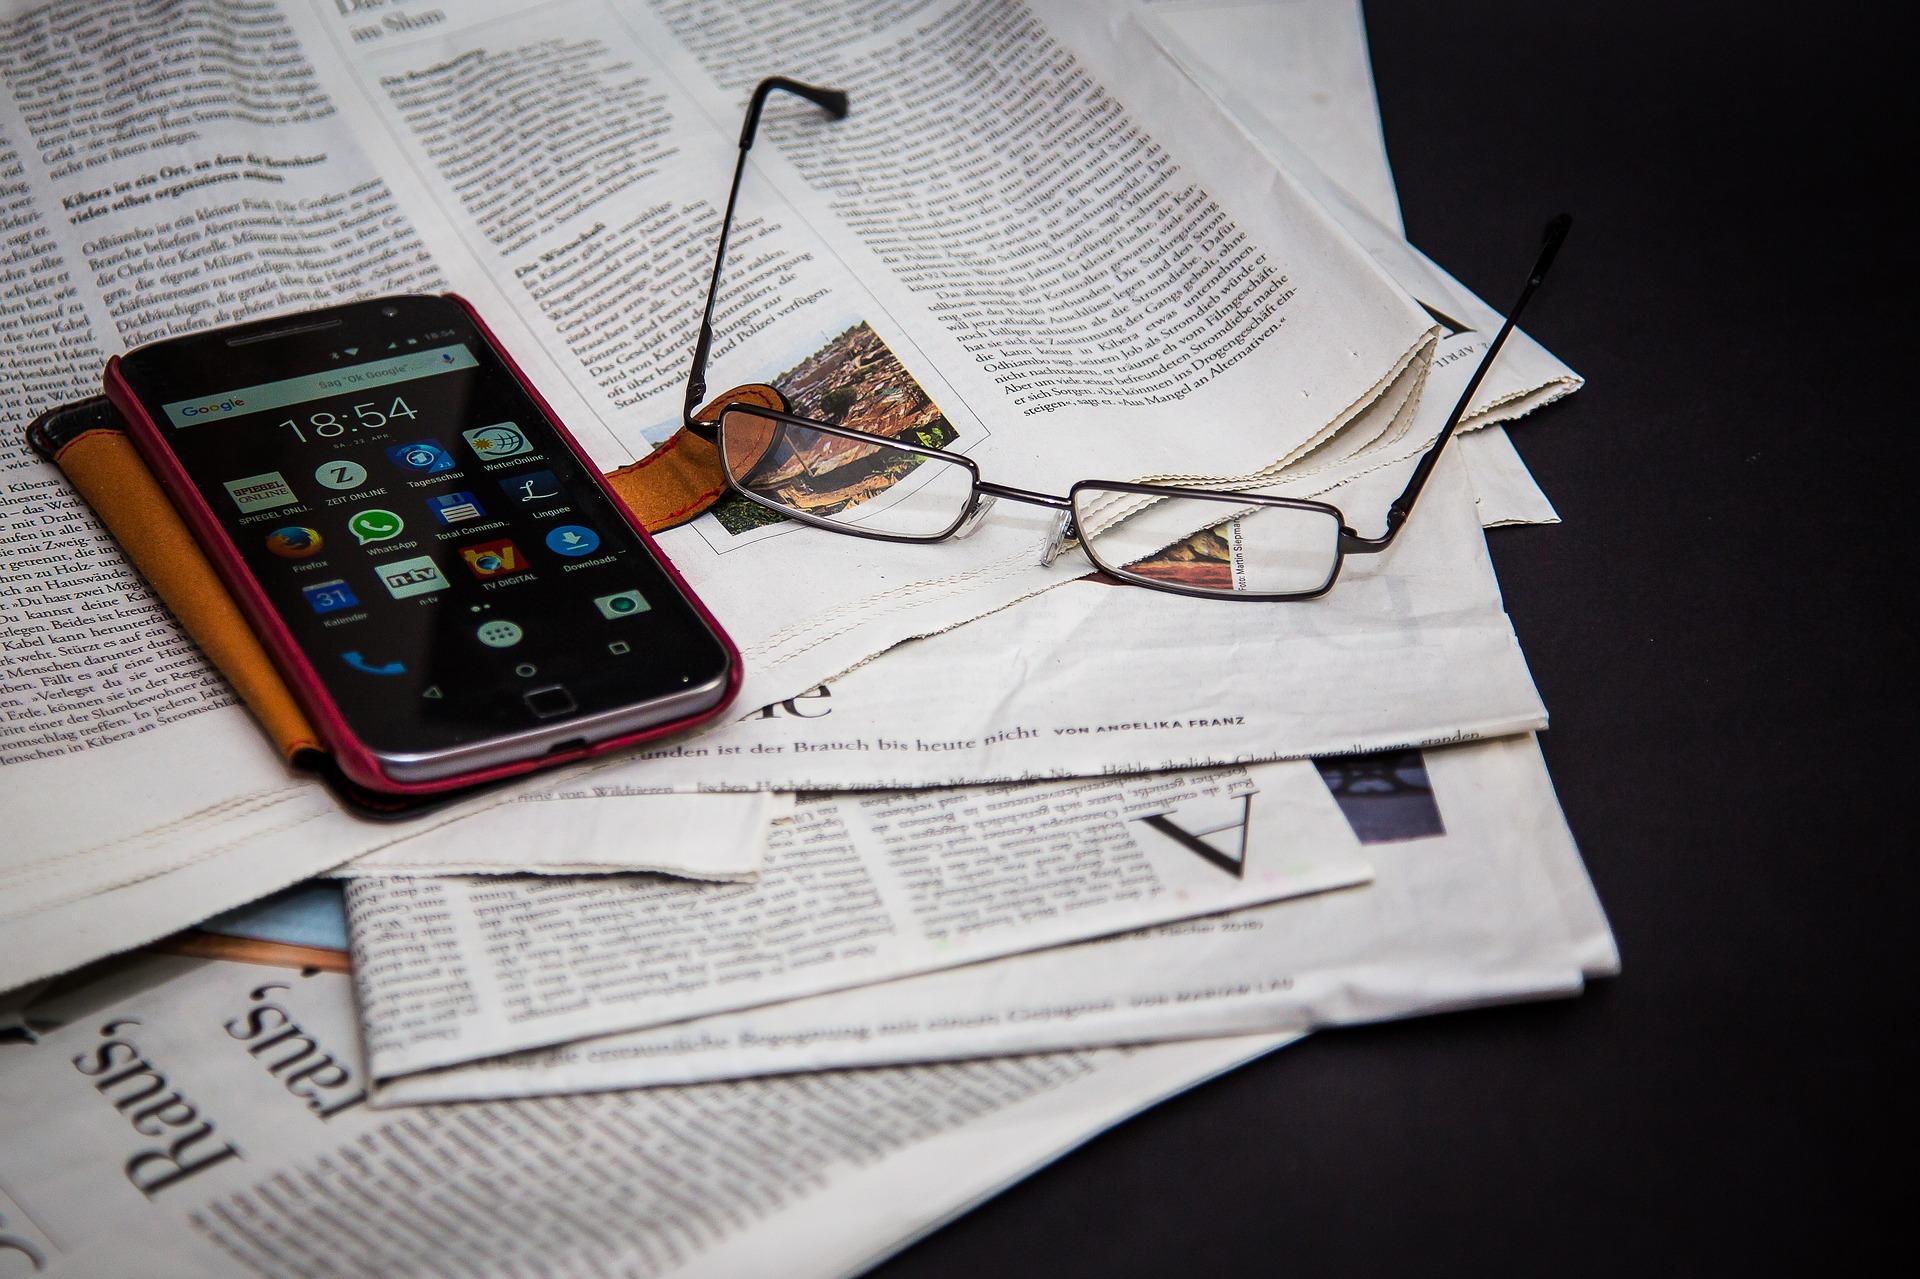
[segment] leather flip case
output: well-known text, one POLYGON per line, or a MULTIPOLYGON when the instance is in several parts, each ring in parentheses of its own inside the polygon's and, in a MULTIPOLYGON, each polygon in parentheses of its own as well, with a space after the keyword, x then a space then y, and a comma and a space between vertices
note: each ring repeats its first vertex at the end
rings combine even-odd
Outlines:
MULTIPOLYGON (((124 420, 105 395, 66 405, 42 415, 27 429, 28 444, 59 468, 100 519, 126 555, 234 689, 290 765, 324 778, 343 801, 369 817, 401 817, 473 792, 473 787, 431 794, 399 794, 367 789, 343 773, 194 535, 129 438, 124 420)), ((718 446, 683 429, 644 459, 605 475, 607 483, 649 534, 677 526, 704 512, 728 490, 718 446)), ((748 403, 785 411, 785 398, 771 385, 751 384, 725 392, 695 416, 711 422, 725 404, 748 403)))

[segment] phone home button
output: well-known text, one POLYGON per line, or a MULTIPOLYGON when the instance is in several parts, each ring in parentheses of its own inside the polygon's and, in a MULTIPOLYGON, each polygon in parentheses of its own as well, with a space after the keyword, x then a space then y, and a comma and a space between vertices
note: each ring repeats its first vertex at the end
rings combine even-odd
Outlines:
POLYGON ((567 689, 559 685, 552 685, 528 691, 524 695, 524 701, 533 714, 541 718, 549 718, 570 713, 577 709, 576 701, 567 689))

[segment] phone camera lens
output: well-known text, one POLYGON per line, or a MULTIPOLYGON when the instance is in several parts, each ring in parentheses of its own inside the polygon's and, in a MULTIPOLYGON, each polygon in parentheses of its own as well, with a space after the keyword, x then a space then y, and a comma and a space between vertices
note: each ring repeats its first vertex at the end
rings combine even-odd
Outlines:
POLYGON ((392 306, 386 306, 381 309, 381 313, 384 317, 393 318, 399 316, 399 308, 392 306))

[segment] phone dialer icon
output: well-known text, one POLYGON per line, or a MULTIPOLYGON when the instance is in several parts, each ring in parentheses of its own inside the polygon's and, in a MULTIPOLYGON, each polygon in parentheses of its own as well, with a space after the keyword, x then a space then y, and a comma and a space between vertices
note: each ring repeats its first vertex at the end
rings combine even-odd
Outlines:
POLYGON ((384 677, 395 677, 405 674, 406 668, 403 663, 396 661, 377 663, 366 658, 358 650, 350 650, 341 654, 343 660, 349 667, 366 674, 384 677))

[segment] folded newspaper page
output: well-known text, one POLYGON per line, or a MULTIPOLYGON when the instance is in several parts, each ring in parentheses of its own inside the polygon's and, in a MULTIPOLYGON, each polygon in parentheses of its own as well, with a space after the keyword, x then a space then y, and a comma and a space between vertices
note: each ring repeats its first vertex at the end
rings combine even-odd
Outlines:
MULTIPOLYGON (((604 465, 643 455, 670 425, 743 93, 714 34, 731 24, 725 8, 577 2, 530 11, 502 2, 373 17, 322 2, 148 7, 125 0, 31 4, 0 5, 0 145, 11 256, 0 430, 9 556, 0 601, 10 651, 0 783, 28 851, 63 855, 62 892, 86 894, 171 873, 185 857, 258 844, 295 878, 380 842, 325 828, 332 801, 285 770, 53 472, 17 447, 17 429, 36 411, 91 390, 106 354, 177 332, 374 293, 455 287, 472 297, 604 465), (105 849, 130 850, 131 868, 89 873, 105 849)), ((1026 484, 1053 483, 1095 460, 1107 475, 1189 474, 1208 481, 1263 472, 1351 424, 1398 417, 1384 392, 1412 397, 1436 327, 1294 182, 1255 164, 1232 129, 1194 126, 1217 110, 1132 28, 1053 31, 1012 2, 922 6, 881 29, 815 21, 783 69, 847 72, 861 110, 838 126, 782 105, 750 179, 715 377, 779 378, 814 412, 876 389, 903 414, 867 425, 926 430, 1026 484), (952 81, 951 100, 897 104, 895 41, 952 81), (1010 110, 997 62, 947 56, 989 32, 1047 111, 1010 110), (1121 317, 1150 349, 1105 348, 1087 314, 1121 317), (954 256, 951 269, 901 256, 892 246, 921 235, 954 256), (990 149, 952 104, 970 97, 1004 135, 990 149), (1051 235, 1031 236, 1036 182, 1053 191, 1051 235), (1095 80, 1092 65, 1129 68, 1124 94, 1095 80), (914 191, 955 192, 933 223, 914 191), (1199 415, 1224 425, 1218 433, 1168 429, 1199 415), (1019 263, 1019 280, 981 277, 993 262, 1019 263), (846 183, 878 163, 861 197, 846 183)), ((876 574, 870 545, 720 513, 672 539, 672 554, 744 641, 753 701, 792 696, 906 636, 943 628, 1072 575, 1034 563, 1046 522, 1001 511, 964 545, 905 549, 876 574)))
POLYGON ((61 1279, 436 1274, 471 1276, 837 1276, 855 1273, 1128 1116, 1285 1042, 1285 1037, 1227 1040, 517 1102, 380 1111, 368 1108, 348 980, 221 962, 147 959, 36 1011, 63 1019, 36 1044, 0 1045, 0 1104, 10 1123, 0 1154, 0 1268, 61 1279))
POLYGON ((769 842, 764 870, 753 884, 725 885, 650 878, 354 879, 347 892, 356 982, 370 1065, 379 1078, 620 1030, 672 1022, 1363 882, 1371 871, 1310 772, 1255 785, 1243 769, 1049 785, 872 794, 806 801, 769 842), (1259 848, 1181 835, 1255 803, 1283 836, 1259 848))
POLYGON ((417 875, 581 874, 650 872, 709 881, 747 881, 759 874, 772 822, 792 813, 793 795, 779 792, 745 792, 730 796, 635 793, 621 786, 594 785, 591 773, 560 791, 542 791, 489 810, 480 819, 443 825, 350 861, 329 872, 334 877, 417 875), (733 803, 703 802, 726 798, 733 803))
MULTIPOLYGON (((1266 791, 1277 773, 1310 778, 1329 810, 1338 802, 1376 870, 1367 888, 1277 903, 877 985, 377 1082, 376 1104, 501 1097, 708 1080, 833 1067, 876 1065, 1263 1031, 1291 1031, 1579 992, 1585 977, 1616 972, 1618 955, 1533 741, 1519 737, 1435 751, 1342 759, 1314 764, 1267 765, 1253 771, 1266 791)), ((1170 837, 1253 854, 1289 835, 1255 797, 1242 807, 1169 815, 1163 829, 1170 837)))
MULTIPOLYGON (((1243 3, 1238 0, 1140 0, 1145 28, 1267 154, 1293 166, 1295 176, 1353 230, 1351 211, 1362 210, 1396 241, 1405 239, 1397 195, 1388 160, 1358 0, 1308 0, 1292 3, 1243 3)), ((1484 409, 1466 419, 1469 429, 1453 445, 1468 461, 1484 526, 1558 522, 1558 517, 1514 451, 1503 427, 1487 424, 1503 416, 1499 409, 1484 409)), ((1401 128, 1436 132, 1447 125, 1440 117, 1403 123, 1401 128)), ((1449 310, 1436 296, 1422 301, 1438 317, 1449 310)), ((1396 272, 1396 277, 1419 297, 1421 284, 1396 272)), ((1577 387, 1577 376, 1564 368, 1557 379, 1577 387)))
MULTIPOLYGON (((1460 459, 1446 455, 1391 554, 1354 560, 1332 593, 1310 602, 1257 605, 1198 599, 1093 581, 1077 582, 950 632, 911 642, 807 694, 777 702, 700 737, 641 750, 629 776, 676 789, 771 786, 795 789, 904 787, 1187 768, 1488 738, 1545 727, 1547 717, 1504 609, 1460 459)), ((1379 472, 1342 488, 1341 499, 1384 506, 1405 481, 1398 472, 1379 472)))
MULTIPOLYGON (((60 856, 62 896, 115 891, 244 846, 283 883, 379 845, 311 783, 292 779, 53 472, 17 447, 17 429, 36 411, 92 390, 106 354, 188 329, 376 293, 456 287, 472 297, 604 465, 643 455, 670 425, 743 93, 712 34, 732 22, 723 8, 579 2, 533 11, 502 3, 369 16, 330 3, 13 3, 0 6, 0 143, 13 277, 4 318, 6 342, 0 428, 9 555, 0 601, 10 654, 0 784, 28 855, 60 856)), ((1093 459, 1111 476, 1254 474, 1367 417, 1390 385, 1411 397, 1435 326, 1293 182, 1253 165, 1232 130, 1193 127, 1215 109, 1134 30, 1051 32, 1029 10, 999 1, 924 7, 880 30, 817 23, 783 70, 827 71, 810 52, 833 48, 863 109, 838 126, 783 106, 749 183, 715 377, 778 378, 815 412, 866 389, 903 388, 909 423, 1028 483, 1052 483, 1093 459), (899 111, 876 53, 907 37, 953 81, 954 99, 899 111), (995 63, 945 56, 989 29, 1050 111, 1010 111, 995 63), (1083 315, 1099 311, 1155 338, 1145 352, 1106 351, 1083 315), (951 275, 890 247, 921 233, 955 256, 951 275), (988 151, 951 104, 970 96, 1006 136, 988 151), (1055 234, 1032 239, 1029 212, 1039 180, 1056 192, 1055 234), (1229 426, 1194 451, 1172 445, 1196 412, 1229 426), (1133 67, 1122 99, 1094 79, 1093 64, 1133 67), (1020 262, 1023 285, 974 277, 994 261, 1020 262), (913 191, 958 192, 934 225, 913 191), (1097 270, 1059 245, 1111 243, 1097 270), (877 162, 869 195, 850 200, 848 175, 877 162), (1097 451, 1074 442, 1090 422, 1102 432, 1097 451)), ((1001 512, 964 545, 904 550, 876 576, 869 545, 782 526, 746 526, 722 512, 674 538, 672 554, 743 640, 756 701, 794 695, 905 636, 940 629, 1071 575, 1034 564, 1045 522, 1001 512)))

